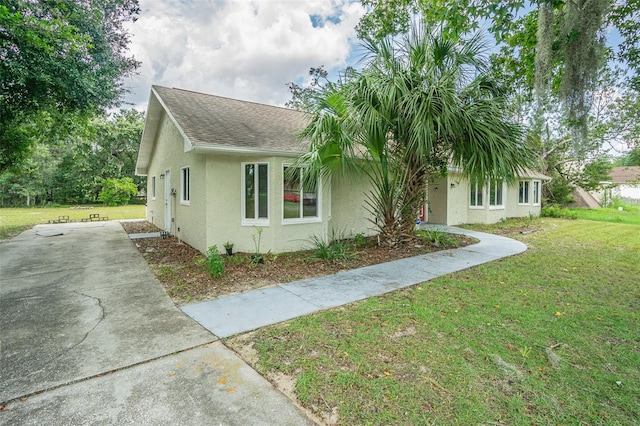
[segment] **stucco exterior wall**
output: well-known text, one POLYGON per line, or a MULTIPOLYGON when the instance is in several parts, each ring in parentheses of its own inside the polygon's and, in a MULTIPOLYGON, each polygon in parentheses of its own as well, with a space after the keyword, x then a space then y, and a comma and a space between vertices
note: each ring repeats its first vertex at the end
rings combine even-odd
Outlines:
POLYGON ((346 236, 353 236, 360 233, 368 236, 376 233, 374 224, 369 220, 372 216, 367 210, 367 195, 371 190, 371 186, 366 177, 360 176, 354 176, 334 175, 331 179, 331 200, 329 224, 329 232, 346 234, 346 236))
POLYGON ((448 220, 447 216, 448 212, 447 202, 448 204, 447 191, 447 179, 443 177, 443 178, 436 179, 428 184, 427 205, 428 209, 425 220, 429 223, 446 225, 448 220))
POLYGON ((148 178, 147 219, 158 227, 169 231, 199 250, 206 246, 205 234, 200 230, 205 225, 204 216, 205 193, 203 184, 204 180, 204 168, 205 160, 204 156, 190 151, 184 153, 184 138, 172 122, 165 115, 162 120, 148 170, 148 178), (190 201, 186 203, 181 202, 181 170, 188 166, 190 174, 190 201), (165 222, 165 197, 167 191, 175 193, 168 197, 170 205, 171 216, 169 226, 165 222), (156 183, 155 200, 152 196, 152 182, 154 175, 156 183), (164 173, 164 180, 160 177, 164 173))
POLYGON ((294 223, 283 220, 283 186, 284 166, 292 162, 293 158, 264 156, 234 156, 209 154, 206 161, 207 203, 206 239, 209 246, 215 244, 222 251, 223 244, 228 241, 233 243, 235 252, 254 252, 256 248, 252 236, 257 235, 257 227, 243 222, 242 194, 244 190, 241 183, 245 163, 268 163, 268 220, 259 226, 262 230, 260 242, 260 252, 264 253, 269 251, 277 253, 309 248, 309 237, 313 235, 323 236, 327 234, 331 191, 328 184, 320 183, 318 207, 319 216, 316 220, 309 217, 305 223, 294 223))
MULTIPOLYGON (((173 156, 183 154, 182 141, 182 137, 178 131, 165 114, 163 114, 154 146, 154 150, 148 167, 147 182, 148 187, 147 192, 148 196, 147 201, 147 220, 162 229, 165 229, 164 217, 165 211, 165 180, 163 174, 169 169, 172 175, 175 170, 173 170, 167 159, 173 156), (155 200, 152 196, 152 181, 155 176, 156 183, 155 200)), ((174 230, 166 229, 172 232, 174 230)), ((174 203, 172 200, 172 207, 174 203)))
POLYGON ((456 225, 466 223, 468 222, 469 190, 468 184, 465 181, 459 174, 454 173, 450 173, 444 185, 447 192, 448 201, 447 202, 447 225, 456 225))
MULTIPOLYGON (((529 202, 524 204, 519 204, 519 191, 518 182, 508 186, 507 192, 507 217, 527 217, 530 215, 539 216, 541 211, 541 207, 540 203, 534 204, 533 201, 533 181, 529 180, 529 202)), ((541 191, 542 183, 540 182, 539 190, 541 191)))

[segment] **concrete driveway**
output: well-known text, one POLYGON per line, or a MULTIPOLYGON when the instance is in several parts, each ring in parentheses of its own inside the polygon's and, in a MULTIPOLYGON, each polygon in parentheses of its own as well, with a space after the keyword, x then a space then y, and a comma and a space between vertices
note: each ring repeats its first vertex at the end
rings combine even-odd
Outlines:
POLYGON ((244 363, 207 331, 175 307, 117 221, 79 224, 40 225, 8 241, 0 242, 0 407, 0 424, 154 424, 296 425, 313 423, 267 381, 244 363))

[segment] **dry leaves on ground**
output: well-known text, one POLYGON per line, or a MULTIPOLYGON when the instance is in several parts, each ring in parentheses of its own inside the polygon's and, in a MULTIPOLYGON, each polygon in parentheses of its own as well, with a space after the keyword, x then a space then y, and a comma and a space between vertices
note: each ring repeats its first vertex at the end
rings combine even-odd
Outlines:
MULTIPOLYGON (((353 249, 357 255, 352 259, 340 262, 333 262, 317 259, 313 250, 288 253, 265 255, 265 264, 251 264, 250 253, 234 253, 232 257, 222 256, 225 260, 225 272, 220 278, 213 278, 206 269, 204 254, 173 236, 166 238, 146 238, 132 240, 176 304, 181 304, 196 300, 202 300, 307 278, 325 275, 450 248, 451 246, 434 247, 428 243, 410 245, 395 249, 378 246, 373 238, 353 249)), ((146 221, 139 222, 123 222, 122 226, 128 234, 152 232, 160 232, 158 228, 146 221)), ((472 239, 465 236, 455 236, 457 247, 473 244, 472 239)))

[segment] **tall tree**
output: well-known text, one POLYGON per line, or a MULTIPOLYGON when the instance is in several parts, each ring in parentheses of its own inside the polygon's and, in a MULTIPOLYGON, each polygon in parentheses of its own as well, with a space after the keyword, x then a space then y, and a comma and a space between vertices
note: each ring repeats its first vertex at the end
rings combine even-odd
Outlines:
POLYGON ((301 136, 311 140, 310 152, 300 158, 299 164, 320 174, 347 165, 359 168, 370 178, 374 188, 369 198, 369 206, 384 245, 395 246, 412 240, 416 215, 425 198, 427 180, 435 175, 447 173, 448 165, 456 166, 471 180, 502 179, 511 180, 530 162, 531 152, 523 142, 520 127, 509 120, 502 92, 489 77, 486 59, 486 47, 479 36, 454 42, 445 35, 446 31, 430 30, 418 23, 403 35, 365 42, 366 58, 362 71, 350 70, 340 82, 330 84, 318 90, 311 110, 310 123, 301 136))
MULTIPOLYGON (((539 0, 526 3, 522 0, 363 0, 367 12, 359 23, 358 30, 361 37, 378 37, 397 33, 406 29, 413 14, 418 13, 428 25, 443 27, 449 37, 455 38, 475 30, 483 21, 498 43, 504 43, 512 55, 524 57, 529 55, 518 76, 527 76, 528 90, 535 89, 538 99, 539 115, 543 116, 550 102, 554 104, 551 109, 556 110, 559 103, 562 109, 564 125, 572 131, 572 141, 577 148, 587 140, 588 115, 599 72, 607 60, 613 57, 626 66, 628 84, 638 90, 639 82, 640 58, 640 0, 539 0), (605 36, 609 27, 615 28, 622 40, 615 52, 608 52, 605 48, 605 36), (524 25, 532 32, 522 33, 524 25)), ((538 132, 542 123, 538 120, 538 132)))
POLYGON ((0 172, 0 188, 3 194, 0 204, 6 205, 42 203, 46 202, 67 203, 86 203, 95 201, 101 188, 103 181, 107 179, 132 178, 140 189, 144 189, 144 178, 135 176, 135 162, 141 138, 144 120, 141 112, 132 109, 121 111, 110 116, 99 116, 92 119, 87 123, 79 123, 65 134, 53 139, 40 139, 20 168, 10 168, 0 172))
POLYGON ((132 73, 138 65, 137 61, 126 55, 129 36, 123 24, 135 19, 139 11, 137 0, 90 0, 79 2, 72 0, 5 0, 0 6, 0 169, 18 165, 26 156, 34 143, 34 136, 51 130, 60 131, 71 114, 89 116, 119 103, 125 90, 121 79, 132 73), (44 114, 53 119, 49 126, 39 118, 44 114))

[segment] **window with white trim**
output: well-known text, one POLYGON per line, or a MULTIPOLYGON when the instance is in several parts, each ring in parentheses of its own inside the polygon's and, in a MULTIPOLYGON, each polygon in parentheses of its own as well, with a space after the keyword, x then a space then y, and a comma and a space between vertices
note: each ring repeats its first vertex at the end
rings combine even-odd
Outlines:
POLYGON ((156 176, 152 176, 151 185, 151 195, 153 200, 157 199, 156 198, 156 176))
POLYGON ((503 180, 499 179, 489 182, 489 206, 495 208, 500 207, 504 207, 503 198, 503 180))
POLYGON ((540 203, 540 181, 533 181, 533 193, 532 200, 534 205, 539 205, 540 203))
POLYGON ((470 208, 481 208, 484 206, 483 201, 483 189, 482 185, 479 185, 477 181, 472 181, 470 185, 470 208))
POLYGON ((530 182, 528 181, 519 181, 518 198, 518 203, 521 204, 529 204, 529 192, 530 182))
POLYGON ((317 220, 319 217, 319 185, 317 181, 313 184, 305 185, 306 176, 304 176, 305 170, 301 168, 293 168, 287 165, 283 165, 283 222, 296 222, 317 220))
POLYGON ((190 202, 190 167, 185 167, 181 169, 180 189, 181 188, 180 194, 180 198, 181 204, 186 204, 187 206, 190 202))
POLYGON ((243 189, 242 204, 243 224, 247 224, 251 225, 256 224, 268 225, 268 213, 269 209, 268 202, 269 193, 268 182, 268 163, 242 163, 242 181, 243 189))

